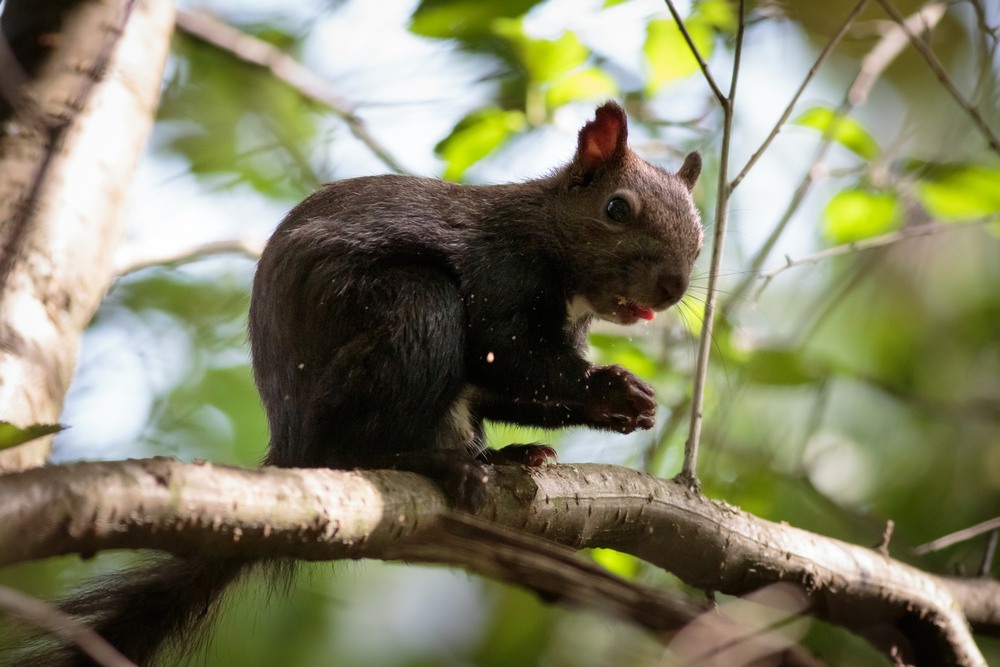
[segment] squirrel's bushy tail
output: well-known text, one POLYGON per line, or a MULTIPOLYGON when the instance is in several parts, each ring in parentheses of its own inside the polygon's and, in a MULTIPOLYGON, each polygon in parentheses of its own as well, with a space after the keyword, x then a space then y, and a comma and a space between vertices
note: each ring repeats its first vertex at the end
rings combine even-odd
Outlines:
MULTIPOLYGON (((241 559, 186 559, 166 556, 141 566, 95 578, 76 593, 59 604, 60 609, 84 622, 131 660, 142 667, 153 664, 161 651, 170 648, 186 654, 200 646, 226 588, 254 566, 263 562, 241 559)), ((75 645, 48 643, 16 658, 12 665, 30 665, 40 667, 88 667, 94 664, 75 645)), ((7 664, 1 656, 0 664, 7 664)))

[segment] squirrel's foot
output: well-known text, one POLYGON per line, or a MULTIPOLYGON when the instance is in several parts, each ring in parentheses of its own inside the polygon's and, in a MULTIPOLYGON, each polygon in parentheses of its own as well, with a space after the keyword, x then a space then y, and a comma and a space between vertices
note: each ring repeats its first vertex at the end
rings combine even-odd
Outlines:
POLYGON ((557 463, 557 453, 551 446, 535 443, 529 444, 514 444, 506 446, 498 450, 494 449, 487 449, 479 454, 479 459, 489 464, 498 465, 525 465, 531 467, 539 467, 550 462, 557 463))

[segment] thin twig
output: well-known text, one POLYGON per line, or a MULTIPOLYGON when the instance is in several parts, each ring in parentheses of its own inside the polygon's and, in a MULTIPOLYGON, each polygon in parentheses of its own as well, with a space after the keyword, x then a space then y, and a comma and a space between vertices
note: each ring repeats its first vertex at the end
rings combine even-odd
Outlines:
POLYGON ((392 154, 371 135, 362 119, 355 113, 350 104, 333 89, 328 82, 276 47, 207 15, 178 9, 176 19, 177 27, 190 35, 226 51, 243 61, 269 70, 273 76, 296 90, 304 96, 325 106, 346 124, 350 132, 390 169, 397 173, 408 173, 392 154))
POLYGON ((889 549, 895 526, 894 521, 890 519, 887 520, 879 543, 876 547, 877 551, 887 557, 890 557, 889 549))
POLYGON ((857 106, 865 102, 869 93, 875 82, 888 65, 897 58, 908 42, 906 29, 923 32, 931 29, 938 24, 945 14, 947 7, 945 2, 928 3, 918 11, 906 18, 901 25, 894 25, 884 33, 873 49, 862 60, 859 71, 847 93, 847 99, 851 106, 857 106))
POLYGON ((687 29, 685 24, 675 7, 672 0, 665 0, 666 5, 686 42, 692 54, 696 59, 702 71, 704 77, 720 104, 725 105, 727 100, 726 96, 724 95, 712 76, 707 64, 697 48, 687 29))
POLYGON ((743 168, 730 184, 730 189, 735 190, 750 170, 780 132, 782 128, 790 116, 801 95, 812 80, 829 55, 850 29, 857 17, 864 7, 868 0, 859 0, 855 6, 846 18, 837 32, 824 47, 768 136, 759 147, 751 156, 743 168))
POLYGON ((741 61, 745 23, 745 0, 739 0, 739 19, 729 94, 720 98, 724 116, 723 136, 719 160, 719 169, 712 255, 707 296, 693 389, 689 434, 685 446, 683 466, 677 480, 696 490, 699 486, 696 472, 698 451, 703 420, 704 392, 712 340, 716 307, 718 299, 717 281, 719 276, 728 221, 729 199, 731 192, 728 180, 728 166, 733 124, 734 104, 741 61))
POLYGON ((961 93, 929 45, 913 31, 889 0, 878 0, 879 4, 902 29, 914 47, 925 60, 940 82, 956 102, 970 117, 983 134, 992 150, 1000 154, 1000 140, 982 117, 978 111, 961 93))
POLYGON ((994 529, 990 534, 985 552, 981 564, 978 576, 985 577, 989 575, 993 564, 998 542, 998 538, 1000 538, 1000 531, 994 529))
POLYGON ((988 532, 1000 529, 1000 517, 997 517, 941 537, 924 544, 914 547, 912 551, 916 555, 924 555, 941 550, 948 547, 968 540, 988 532))
POLYGON ((0 586, 0 609, 27 624, 53 633, 75 645, 101 667, 137 667, 129 660, 96 632, 70 615, 45 602, 11 588, 0 586))
POLYGON ((264 242, 258 239, 236 238, 190 245, 181 248, 164 250, 141 247, 125 246, 120 250, 115 259, 115 275, 122 276, 149 267, 183 263, 219 254, 234 253, 242 254, 251 259, 258 259, 263 249, 264 242))
MULTIPOLYGON (((740 302, 746 293, 758 278, 765 262, 796 211, 815 181, 819 167, 832 143, 837 124, 833 122, 824 132, 808 168, 795 190, 780 219, 752 260, 751 265, 744 278, 729 294, 721 309, 724 316, 728 317, 734 305, 740 302)), ((863 59, 856 75, 834 115, 834 119, 845 118, 854 107, 866 100, 869 90, 888 65, 898 56, 905 44, 901 38, 903 27, 897 27, 887 32, 863 59)), ((927 31, 939 22, 944 13, 944 6, 938 3, 928 6, 906 19, 906 26, 918 25, 927 31)))
POLYGON ((964 228, 969 226, 990 224, 1000 221, 1000 217, 995 216, 965 223, 929 223, 902 229, 874 237, 851 242, 831 247, 810 255, 795 259, 787 256, 785 265, 759 274, 760 278, 764 280, 761 290, 777 276, 792 268, 808 264, 813 264, 832 257, 839 256, 890 245, 906 240, 964 228))

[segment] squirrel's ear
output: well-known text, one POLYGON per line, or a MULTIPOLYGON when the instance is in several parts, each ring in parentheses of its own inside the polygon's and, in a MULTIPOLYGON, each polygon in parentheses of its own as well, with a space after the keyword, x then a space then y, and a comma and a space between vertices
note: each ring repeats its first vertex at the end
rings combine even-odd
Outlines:
POLYGON ((677 174, 684 183, 690 192, 693 188, 701 172, 702 166, 702 158, 698 152, 691 152, 686 156, 684 161, 677 174))
POLYGON ((583 168, 585 172, 590 173, 606 163, 623 155, 627 149, 627 123, 624 110, 614 102, 607 102, 596 110, 595 119, 587 123, 579 132, 576 160, 583 168))

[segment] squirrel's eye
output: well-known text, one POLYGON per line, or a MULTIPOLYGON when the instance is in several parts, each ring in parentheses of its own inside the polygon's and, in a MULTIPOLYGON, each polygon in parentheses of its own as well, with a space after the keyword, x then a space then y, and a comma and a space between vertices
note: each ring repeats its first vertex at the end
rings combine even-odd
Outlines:
POLYGON ((618 222, 623 222, 629 215, 631 211, 630 207, 627 201, 620 197, 615 197, 608 201, 605 210, 606 215, 612 220, 618 222))

